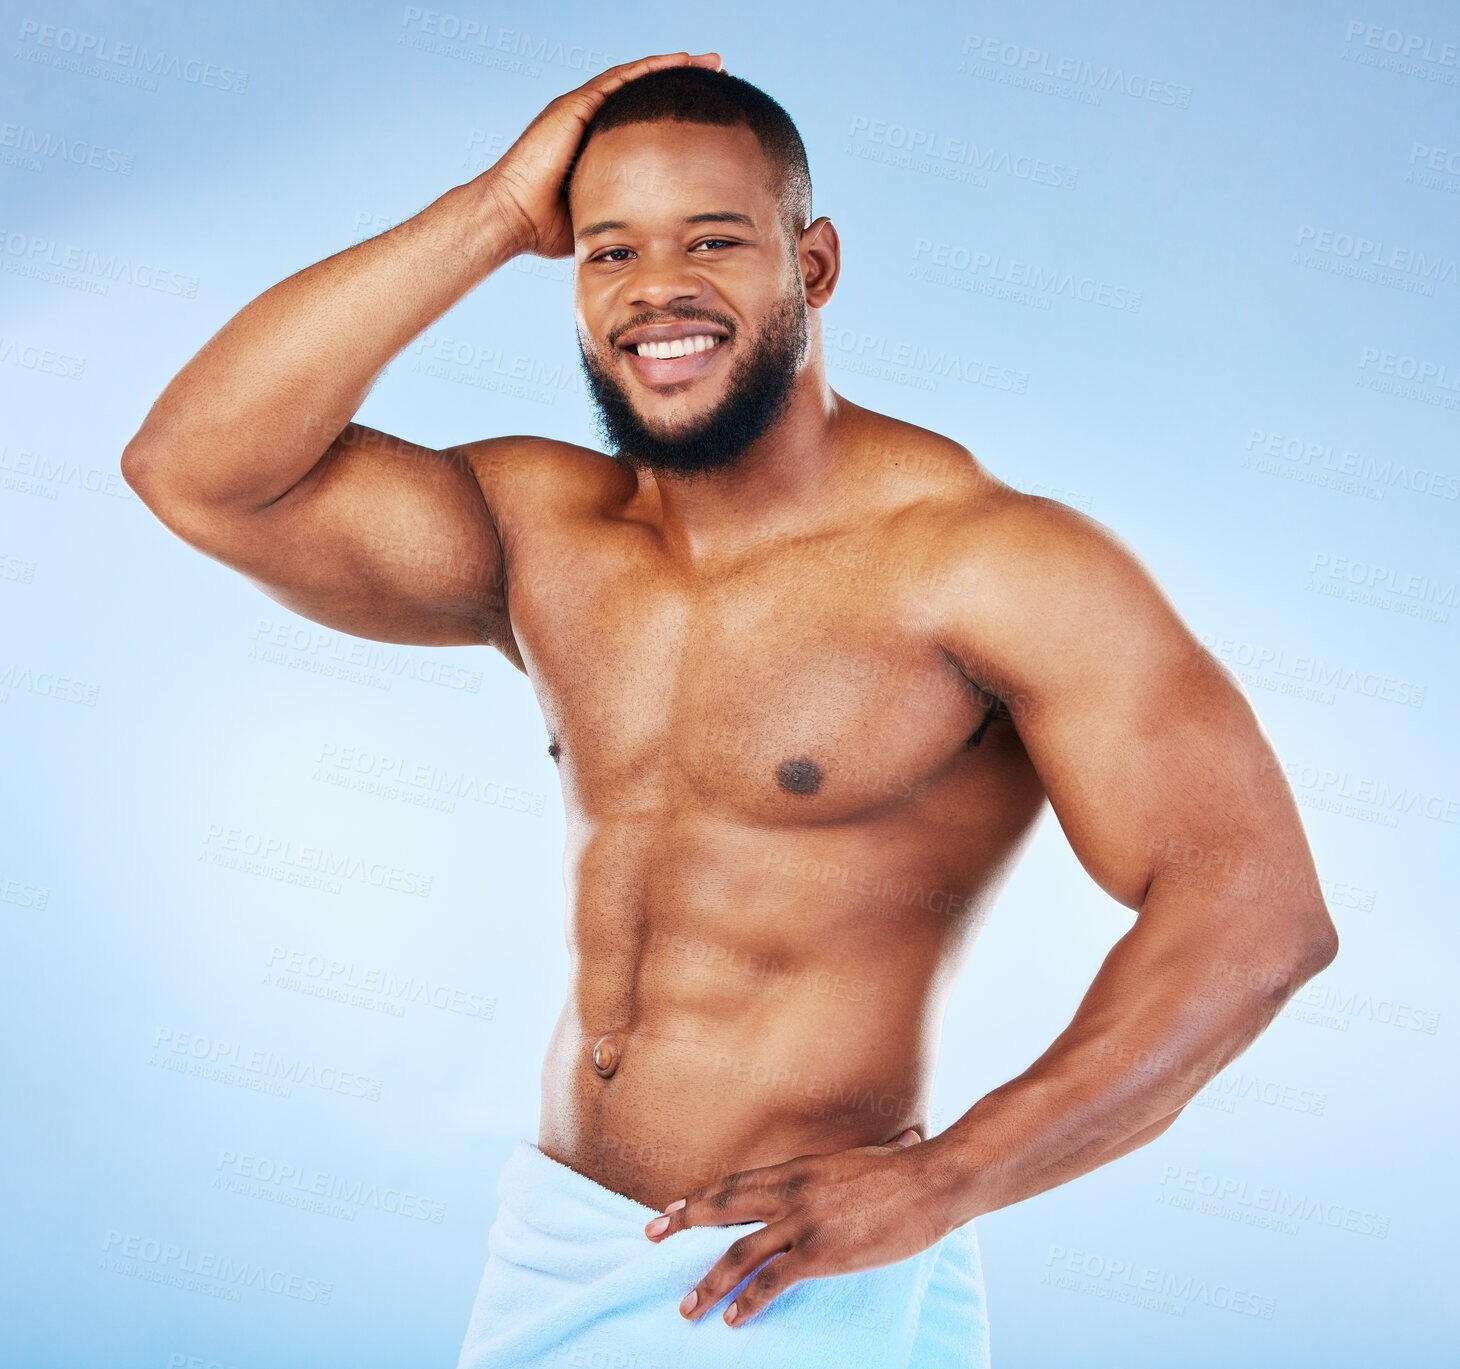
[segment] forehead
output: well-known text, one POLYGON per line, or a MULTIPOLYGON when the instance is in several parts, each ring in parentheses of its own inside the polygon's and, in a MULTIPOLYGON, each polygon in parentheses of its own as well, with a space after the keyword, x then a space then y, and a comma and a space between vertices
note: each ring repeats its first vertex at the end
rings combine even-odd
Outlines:
POLYGON ((767 159, 753 132, 743 125, 721 126, 662 120, 621 126, 595 133, 582 152, 570 184, 570 212, 576 230, 602 219, 647 226, 683 221, 684 216, 708 209, 740 211, 751 215, 760 224, 768 227, 777 212, 767 159))

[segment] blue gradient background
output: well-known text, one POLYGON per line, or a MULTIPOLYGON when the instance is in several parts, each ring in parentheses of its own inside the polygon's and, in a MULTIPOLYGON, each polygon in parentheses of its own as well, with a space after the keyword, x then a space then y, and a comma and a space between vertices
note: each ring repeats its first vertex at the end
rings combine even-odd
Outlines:
MULTIPOLYGON (((833 217, 845 248, 841 286, 824 316, 833 386, 851 399, 956 437, 1011 483, 1075 503, 1128 540, 1194 627, 1239 671, 1298 793, 1343 946, 1338 960, 1155 1144, 1076 1182, 979 1220, 998 1367, 1438 1364, 1453 1336, 1455 974, 1457 530, 1460 488, 1459 157, 1434 173, 1414 147, 1460 148, 1456 9, 1438 4, 1223 6, 1220 16, 1127 4, 790 7, 758 3, 456 7, 503 47, 441 48, 403 4, 6 6, 0 28, 0 717, 6 762, 0 872, 5 1088, 0 1360, 24 1368, 453 1364, 485 1255, 498 1169, 514 1137, 536 1135, 540 1059, 564 989, 561 798, 528 681, 488 650, 373 649, 308 625, 170 535, 116 480, 118 455, 167 381, 236 310, 284 276, 406 218, 495 159, 545 103, 592 73, 572 65, 574 44, 621 62, 651 51, 714 49, 796 118, 812 159, 816 213, 833 217), (431 882, 426 898, 352 879, 331 893, 208 862, 228 828, 380 861, 431 882), (327 759, 346 747, 529 794, 540 813, 463 799, 447 812, 330 783, 327 759), (376 1102, 296 1082, 287 1098, 165 1068, 184 1032, 240 1057, 261 1050, 382 1081, 376 1102), (127 1240, 210 1253, 330 1289, 329 1303, 253 1288, 236 1302, 117 1271, 127 1240), (294 951, 445 987, 479 1015, 411 1003, 400 1017, 281 986, 276 961, 294 951), (999 297, 989 268, 945 284, 918 275, 937 245, 1032 263, 1142 297, 1137 311, 1050 294, 1047 307, 999 297), (901 128, 1078 171, 1072 190, 992 169, 979 186, 892 161, 901 128), (230 1191, 231 1154, 362 1188, 335 1216, 277 1202, 288 1182, 230 1191), (79 62, 46 24, 178 58, 178 72, 128 85, 117 61, 79 62), (1441 270, 1366 280, 1320 230, 1427 255, 1441 270), (1046 75, 1047 89, 1012 82, 1064 59, 1156 80, 1177 104, 1046 75), (1023 392, 887 361, 906 343, 984 363, 1023 392), (1409 392, 1372 387, 1385 352, 1448 368, 1409 392), (1372 463, 1361 480, 1292 455, 1308 443, 1372 463), (91 252, 129 265, 47 279, 42 263, 91 252), (382 1210, 370 1193, 416 1194, 426 1218, 382 1210), (192 59, 247 75, 241 92, 205 82, 192 59), (60 140, 103 149, 99 168, 52 155, 60 140), (369 681, 342 674, 350 650, 372 652, 369 681), (77 378, 52 374, 44 349, 83 362, 77 378), (1362 584, 1377 575, 1409 589, 1376 601, 1362 584), (91 703, 57 697, 56 676, 77 680, 91 703), (1264 1225, 1272 1189, 1297 1213, 1264 1225), (1385 48, 1430 43, 1398 68, 1385 48), (1268 456, 1255 432, 1298 441, 1268 456), (1304 682, 1313 660, 1337 682, 1304 682)), ((359 419, 433 446, 513 431, 594 440, 577 368, 568 266, 525 258, 493 277, 391 365, 359 419)), ((1133 920, 1085 877, 1048 813, 952 997, 938 1074, 938 1126, 1026 1066, 1064 1026, 1105 953, 1133 920)))

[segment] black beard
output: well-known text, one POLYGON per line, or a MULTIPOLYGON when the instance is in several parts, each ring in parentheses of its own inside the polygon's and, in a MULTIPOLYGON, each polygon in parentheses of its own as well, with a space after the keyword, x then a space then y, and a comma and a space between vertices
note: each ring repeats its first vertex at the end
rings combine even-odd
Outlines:
POLYGON ((672 476, 691 476, 729 469, 738 463, 747 448, 770 429, 787 408, 807 342, 807 319, 804 297, 791 293, 776 306, 759 333, 732 368, 725 397, 720 404, 691 427, 672 437, 659 437, 644 427, 619 381, 591 360, 580 339, 580 360, 590 395, 598 411, 598 424, 606 447, 635 468, 672 476))

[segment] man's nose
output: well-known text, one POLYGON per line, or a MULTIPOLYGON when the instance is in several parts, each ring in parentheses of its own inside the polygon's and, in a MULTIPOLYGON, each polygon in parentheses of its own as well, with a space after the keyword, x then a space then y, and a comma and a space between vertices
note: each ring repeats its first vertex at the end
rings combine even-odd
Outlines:
POLYGON ((645 257, 636 263, 626 302, 632 307, 665 309, 678 301, 698 300, 703 294, 703 285, 695 272, 683 260, 645 257))

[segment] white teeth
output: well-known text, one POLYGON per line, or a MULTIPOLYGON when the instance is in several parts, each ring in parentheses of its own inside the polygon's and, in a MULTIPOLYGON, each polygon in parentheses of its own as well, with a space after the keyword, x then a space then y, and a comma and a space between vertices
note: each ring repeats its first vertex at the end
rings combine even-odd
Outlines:
POLYGON ((692 335, 685 338, 664 342, 638 343, 635 350, 639 356, 661 359, 668 359, 711 349, 722 340, 716 335, 692 335))

